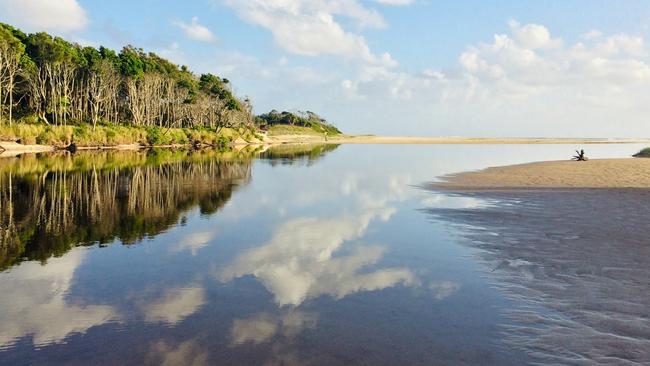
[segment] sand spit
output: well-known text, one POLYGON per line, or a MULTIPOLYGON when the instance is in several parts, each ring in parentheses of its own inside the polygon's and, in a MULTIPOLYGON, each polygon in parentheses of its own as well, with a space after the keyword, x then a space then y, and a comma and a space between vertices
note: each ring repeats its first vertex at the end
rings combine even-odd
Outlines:
POLYGON ((539 162, 501 167, 494 167, 479 171, 461 173, 443 177, 441 182, 433 183, 432 188, 456 191, 477 190, 551 188, 650 188, 650 159, 633 159, 614 159, 592 160, 586 162, 562 161, 539 162))

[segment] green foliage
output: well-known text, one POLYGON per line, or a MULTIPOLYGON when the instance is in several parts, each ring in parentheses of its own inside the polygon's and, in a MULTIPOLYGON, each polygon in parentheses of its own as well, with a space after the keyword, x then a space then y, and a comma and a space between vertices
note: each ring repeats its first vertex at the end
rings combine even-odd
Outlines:
POLYGON ((633 156, 638 157, 650 157, 650 146, 649 148, 645 148, 640 151, 636 154, 633 156))
POLYGON ((295 113, 284 111, 280 113, 280 112, 273 110, 271 112, 258 116, 257 121, 258 125, 263 126, 272 127, 270 126, 285 125, 296 126, 309 128, 315 132, 331 135, 334 135, 342 133, 337 128, 326 121, 325 119, 310 111, 304 112, 299 111, 295 113))
POLYGON ((226 105, 229 110, 239 111, 243 110, 241 103, 238 99, 234 97, 228 86, 229 82, 227 79, 222 79, 215 75, 211 74, 202 74, 199 80, 199 89, 203 92, 226 101, 226 105))
MULTIPOLYGON (((34 116, 37 121, 52 124, 52 128, 28 127, 19 130, 3 129, 4 133, 29 144, 38 143, 61 145, 72 142, 85 146, 128 144, 135 143, 153 145, 185 144, 196 141, 225 147, 238 137, 248 140, 259 139, 253 132, 250 136, 223 136, 216 132, 225 128, 248 129, 258 126, 288 125, 305 127, 316 133, 333 135, 341 132, 313 112, 271 112, 253 119, 250 99, 241 100, 233 93, 230 80, 211 74, 194 75, 186 66, 179 66, 155 54, 130 45, 123 48, 119 53, 104 47, 85 47, 42 32, 27 34, 9 25, 0 23, 0 47, 8 47, 17 58, 20 70, 11 79, 12 92, 9 97, 3 96, 0 106, 0 112, 11 110, 11 121, 18 119, 17 123, 24 123, 26 117, 34 116), (176 127, 190 127, 197 130, 178 131, 176 127), (90 122, 102 125, 92 129, 85 125, 90 122), (57 129, 62 125, 76 126, 70 129, 57 129), (110 120, 112 124, 105 124, 101 120, 110 120), (127 130, 121 127, 133 127, 127 130), (11 97, 11 108, 8 101, 11 97)), ((1 112, 0 118, 8 120, 1 112)))

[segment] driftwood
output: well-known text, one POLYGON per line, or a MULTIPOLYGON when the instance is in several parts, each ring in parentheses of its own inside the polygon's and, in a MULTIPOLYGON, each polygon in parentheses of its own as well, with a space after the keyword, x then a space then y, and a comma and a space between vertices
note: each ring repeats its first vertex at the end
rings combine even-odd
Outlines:
POLYGON ((572 160, 579 161, 587 161, 588 159, 585 154, 584 150, 579 150, 581 151, 575 150, 577 155, 573 156, 572 160))
POLYGON ((72 153, 76 153, 78 149, 75 143, 72 143, 64 149, 72 153))

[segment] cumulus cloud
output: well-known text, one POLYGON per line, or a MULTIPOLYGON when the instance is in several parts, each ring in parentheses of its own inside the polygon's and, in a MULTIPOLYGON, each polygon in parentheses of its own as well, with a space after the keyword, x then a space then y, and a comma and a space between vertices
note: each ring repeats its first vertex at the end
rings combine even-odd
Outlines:
POLYGON ((374 0, 378 3, 386 5, 396 5, 398 6, 409 5, 415 2, 415 0, 374 0))
POLYGON ((431 67, 419 73, 409 73, 391 69, 364 67, 352 78, 345 79, 339 87, 354 103, 379 101, 377 112, 387 116, 391 110, 401 112, 405 119, 420 121, 440 120, 442 124, 448 122, 451 130, 467 134, 492 134, 496 131, 513 135, 545 135, 636 136, 650 131, 643 117, 650 112, 650 63, 647 45, 643 38, 626 34, 607 35, 594 31, 575 44, 568 44, 541 24, 521 24, 511 20, 509 33, 494 35, 491 42, 471 45, 458 57, 458 68, 445 71, 431 67))
POLYGON ((351 19, 361 27, 382 28, 386 26, 385 20, 377 11, 369 9, 356 0, 254 0, 246 1, 226 0, 226 4, 233 8, 241 18, 253 24, 263 27, 271 32, 278 46, 291 53, 306 56, 332 55, 358 59, 371 64, 378 64, 390 67, 396 66, 397 62, 388 53, 376 54, 372 52, 363 36, 346 30, 334 17, 341 16, 351 19))
POLYGON ((85 11, 80 5, 77 0, 9 0, 0 0, 0 20, 32 31, 45 30, 67 32, 80 30, 86 27, 89 23, 87 15, 85 11))
POLYGON ((216 42, 217 38, 208 28, 203 25, 199 23, 198 17, 193 17, 189 24, 182 21, 176 21, 172 23, 181 29, 182 29, 186 36, 191 39, 203 42, 216 42))

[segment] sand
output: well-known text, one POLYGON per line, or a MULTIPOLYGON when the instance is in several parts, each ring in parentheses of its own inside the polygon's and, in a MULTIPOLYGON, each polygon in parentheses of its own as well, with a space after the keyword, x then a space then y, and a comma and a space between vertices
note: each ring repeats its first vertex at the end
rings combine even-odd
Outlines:
POLYGON ((586 162, 566 161, 557 161, 541 162, 501 167, 494 167, 479 171, 456 174, 443 177, 441 182, 432 183, 432 187, 437 189, 452 190, 512 189, 539 188, 650 188, 650 159, 635 158, 615 159, 591 160, 586 162))
POLYGON ((326 141, 323 135, 277 135, 275 136, 269 136, 264 142, 269 143, 321 143, 344 144, 575 144, 581 145, 586 144, 621 143, 650 143, 649 139, 605 139, 575 138, 571 139, 555 138, 483 138, 461 137, 427 137, 393 136, 355 135, 347 135, 329 136, 326 141))

